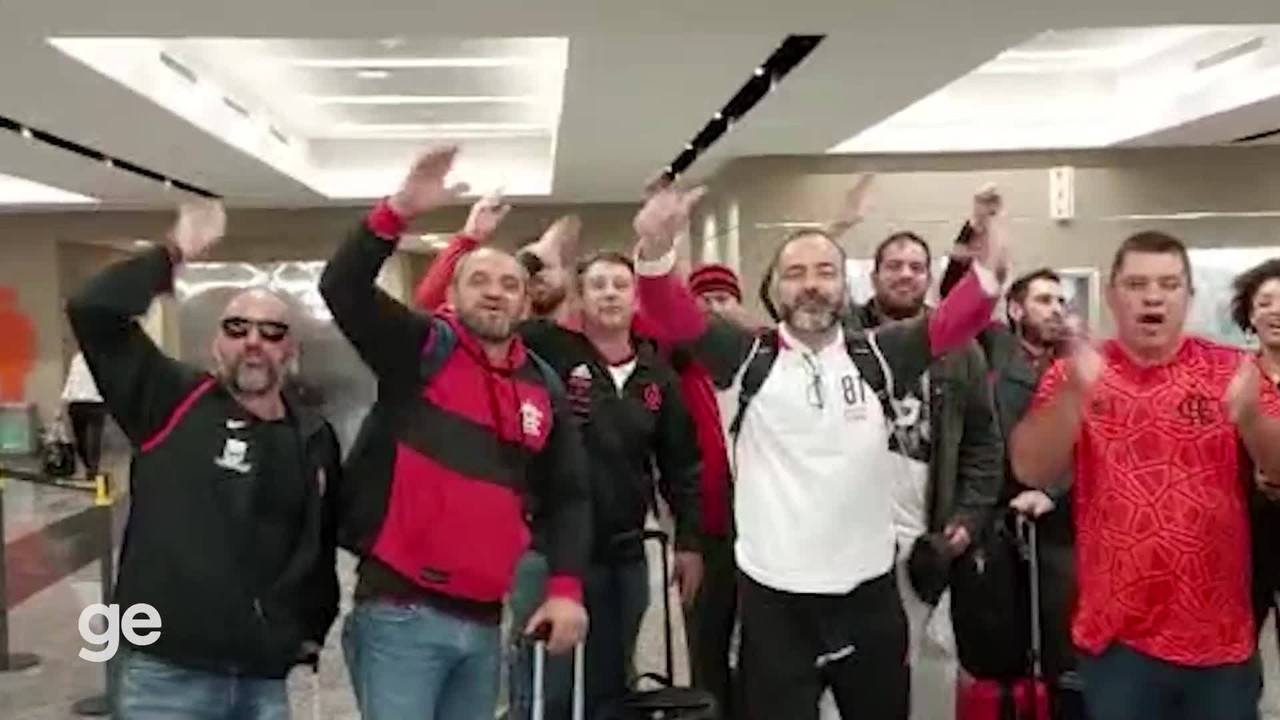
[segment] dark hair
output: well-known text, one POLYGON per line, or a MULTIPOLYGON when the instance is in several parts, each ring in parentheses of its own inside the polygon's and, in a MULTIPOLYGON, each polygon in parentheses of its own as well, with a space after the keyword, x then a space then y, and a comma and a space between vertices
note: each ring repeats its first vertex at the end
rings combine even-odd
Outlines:
POLYGON ((1143 231, 1130 236, 1123 241, 1114 255, 1110 275, 1110 283, 1114 283, 1127 256, 1132 253, 1155 254, 1175 254, 1180 258, 1189 289, 1192 285, 1190 262, 1186 246, 1181 240, 1169 234, 1158 231, 1143 231))
POLYGON ((874 252, 873 271, 878 272, 881 266, 884 255, 891 246, 901 243, 913 243, 922 248, 926 256, 926 267, 931 273, 932 265, 932 255, 929 245, 917 234, 910 231, 898 231, 891 234, 878 244, 874 252))
POLYGON ((634 261, 627 255, 621 252, 612 250, 597 250, 580 259, 577 263, 575 269, 575 280, 578 290, 581 291, 583 286, 583 276, 595 265, 601 263, 623 266, 633 275, 635 274, 634 261))
POLYGON ((847 252, 832 235, 823 230, 812 228, 807 228, 794 231, 788 235, 778 247, 762 275, 759 287, 759 297, 767 313, 776 321, 781 319, 771 295, 771 288, 781 256, 790 244, 804 237, 817 236, 824 238, 839 252, 839 271, 843 277, 847 260, 847 252))
POLYGON ((1233 295, 1230 305, 1231 318, 1243 332, 1248 333, 1252 331, 1250 320, 1255 297, 1263 284, 1270 280, 1280 278, 1280 258, 1272 258, 1238 275, 1233 282, 1233 295))
POLYGON ((1037 280, 1046 280, 1061 284, 1061 277, 1052 269, 1045 267, 1029 272, 1015 279, 1010 286, 1006 296, 1008 302, 1021 304, 1025 301, 1031 283, 1037 280))
POLYGON ((1052 269, 1044 267, 1032 271, 1018 277, 1010 286, 1006 294, 1006 316, 1011 326, 1015 324, 1008 307, 1015 304, 1020 305, 1024 303, 1028 294, 1030 286, 1035 280, 1046 280, 1061 284, 1061 277, 1052 269))

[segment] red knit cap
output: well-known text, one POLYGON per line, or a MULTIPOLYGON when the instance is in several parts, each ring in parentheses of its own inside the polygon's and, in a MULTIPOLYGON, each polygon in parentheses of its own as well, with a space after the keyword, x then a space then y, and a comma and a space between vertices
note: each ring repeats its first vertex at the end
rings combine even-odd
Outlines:
POLYGON ((737 275, 732 269, 725 265, 717 263, 712 263, 700 266, 691 272, 688 279, 689 286, 694 295, 701 295, 709 292, 722 291, 731 294, 741 303, 742 296, 737 275))

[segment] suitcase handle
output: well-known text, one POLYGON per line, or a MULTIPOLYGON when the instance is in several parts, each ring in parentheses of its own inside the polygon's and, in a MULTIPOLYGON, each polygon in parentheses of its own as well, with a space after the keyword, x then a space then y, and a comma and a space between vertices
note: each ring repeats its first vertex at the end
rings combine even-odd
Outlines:
POLYGON ((662 582, 661 591, 663 606, 663 614, 665 645, 664 651, 665 665, 665 678, 651 674, 652 678, 668 686, 674 685, 673 623, 670 596, 671 573, 669 565, 668 553, 670 540, 669 535, 663 530, 646 528, 641 535, 644 543, 655 539, 658 543, 660 550, 659 554, 662 573, 662 582))
MULTIPOLYGON (((546 640, 541 637, 548 631, 540 627, 535 636, 533 652, 533 703, 531 711, 531 720, 545 720, 545 667, 547 652, 546 640)), ((585 648, 579 643, 573 651, 572 720, 585 720, 584 676, 585 648)))
POLYGON ((1020 550, 1024 555, 1028 563, 1028 573, 1030 588, 1031 639, 1031 660, 1034 680, 1042 679, 1042 639, 1037 531, 1036 521, 1018 512, 1015 519, 1016 533, 1020 550))

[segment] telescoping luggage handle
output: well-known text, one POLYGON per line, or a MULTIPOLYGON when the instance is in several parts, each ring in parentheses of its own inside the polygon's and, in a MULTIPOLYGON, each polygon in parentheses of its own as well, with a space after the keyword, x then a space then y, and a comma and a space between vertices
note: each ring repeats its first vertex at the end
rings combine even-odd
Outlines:
POLYGON ((1016 513, 1016 530, 1019 548, 1028 564, 1028 572, 1030 587, 1031 641, 1030 647, 1033 676, 1036 681, 1042 679, 1042 649, 1039 575, 1037 537, 1035 520, 1028 517, 1021 513, 1016 513))
MULTIPOLYGON (((533 691, 532 720, 545 720, 545 667, 547 652, 547 629, 541 629, 535 637, 533 656, 533 691)), ((585 651, 580 643, 573 651, 572 720, 585 720, 584 673, 585 651)))

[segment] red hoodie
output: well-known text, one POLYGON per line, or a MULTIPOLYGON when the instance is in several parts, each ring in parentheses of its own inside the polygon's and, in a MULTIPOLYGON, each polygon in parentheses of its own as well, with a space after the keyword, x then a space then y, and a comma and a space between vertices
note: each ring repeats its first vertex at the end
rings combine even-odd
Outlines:
MULTIPOLYGON (((702 458, 700 493, 704 533, 716 536, 727 535, 729 528, 729 468, 726 443, 714 389, 709 373, 698 362, 689 362, 679 373, 682 397, 693 421, 702 458)), ((480 245, 477 239, 460 234, 455 236, 431 265, 415 290, 414 301, 420 307, 427 309, 439 308, 446 303, 448 287, 458 260, 480 245)), ((642 308, 638 308, 632 323, 632 330, 636 335, 656 341, 666 351, 670 350, 671 342, 656 324, 645 316, 642 308)))

